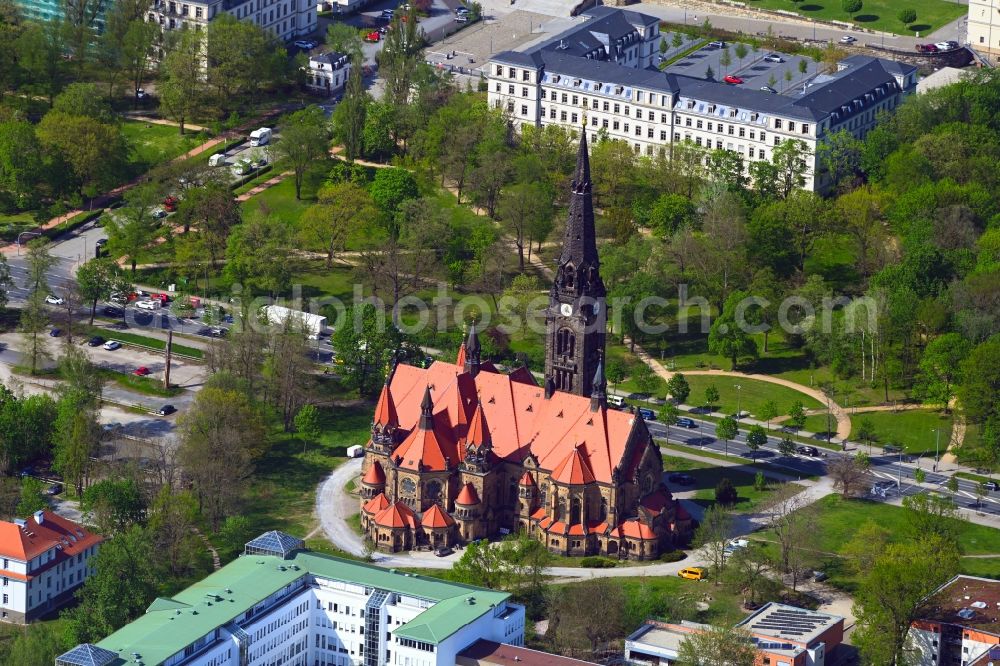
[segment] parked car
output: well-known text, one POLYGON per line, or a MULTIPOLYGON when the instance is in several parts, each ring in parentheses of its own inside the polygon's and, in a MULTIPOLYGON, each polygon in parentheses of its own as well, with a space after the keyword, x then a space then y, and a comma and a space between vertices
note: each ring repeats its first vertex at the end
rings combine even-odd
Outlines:
POLYGON ((843 35, 839 41, 843 44, 852 44, 857 41, 853 36, 849 35, 843 35))
POLYGON ((901 454, 903 450, 901 446, 896 445, 892 444, 887 444, 882 447, 884 454, 891 455, 896 455, 901 454))
POLYGON ((105 350, 113 351, 118 349, 121 347, 121 343, 113 340, 109 340, 102 345, 105 350))
POLYGON ((656 419, 656 415, 651 409, 643 407, 638 407, 637 412, 643 419, 648 421, 656 419))
POLYGON ((784 59, 778 54, 771 53, 767 55, 762 59, 766 62, 777 63, 783 63, 784 59))
POLYGON ((102 312, 105 316, 114 317, 122 317, 122 311, 120 308, 113 306, 109 305, 104 307, 102 312))
POLYGON ((949 51, 955 48, 952 44, 953 42, 944 41, 933 44, 939 51, 949 51))
POLYGON ((995 492, 996 491, 1000 491, 1000 483, 994 480, 989 480, 982 483, 982 485, 986 490, 995 492))
POLYGON ((314 46, 312 42, 308 40, 297 40, 294 42, 294 46, 300 49, 305 50, 310 50, 314 46))
POLYGON ((151 213, 152 217, 156 219, 160 219, 166 217, 168 213, 162 208, 156 208, 151 213))
POLYGON ((148 98, 148 93, 142 88, 137 88, 135 92, 136 99, 141 100, 148 98))
POLYGON ((88 341, 88 346, 95 347, 103 345, 105 343, 105 339, 100 336, 92 336, 88 341))
POLYGON ((711 41, 708 45, 715 48, 725 48, 726 46, 726 42, 719 40, 715 41, 711 41))
POLYGON ((727 545, 732 548, 747 548, 750 546, 750 542, 746 539, 736 538, 730 540, 727 545))
POLYGON ((150 299, 136 302, 136 307, 140 309, 151 310, 155 310, 161 307, 161 302, 157 300, 150 299))
POLYGON ((61 336, 62 331, 58 328, 52 328, 48 334, 52 337, 57 337, 61 336))
POLYGON ((960 47, 960 46, 959 42, 952 40, 950 40, 944 43, 948 45, 949 49, 956 49, 960 47))
POLYGON ((165 198, 163 202, 163 206, 165 211, 170 212, 175 212, 179 201, 177 197, 170 195, 165 198))
POLYGON ((464 6, 461 6, 455 9, 456 14, 469 14, 470 12, 469 8, 464 6))
POLYGON ((801 455, 809 456, 814 457, 818 457, 819 453, 817 448, 812 446, 799 446, 796 448, 796 452, 801 455))
POLYGON ((452 548, 444 546, 446 547, 439 547, 435 552, 436 557, 444 557, 449 555, 454 552, 452 548))
POLYGON ((733 75, 726 75, 723 80, 725 83, 732 84, 736 85, 744 83, 743 79, 737 76, 733 75))
POLYGON ((463 23, 467 22, 470 20, 467 14, 459 14, 455 16, 453 20, 456 22, 463 23))
POLYGON ((816 570, 818 571, 813 571, 812 576, 814 581, 818 582, 822 582, 828 579, 828 575, 825 572, 816 570))
POLYGON ((932 44, 916 44, 916 51, 923 53, 933 53, 938 51, 937 45, 932 44))
POLYGON ((870 493, 872 495, 882 497, 886 497, 889 495, 898 493, 899 489, 898 483, 896 481, 886 480, 881 480, 875 482, 871 488, 870 493))
POLYGON ((777 90, 773 89, 772 87, 768 86, 764 85, 766 86, 761 86, 760 90, 771 94, 777 94, 777 90))
POLYGON ((698 425, 694 420, 686 417, 682 417, 677 419, 676 425, 680 427, 692 429, 697 429, 698 425))
POLYGON ((695 478, 689 474, 683 473, 675 473, 668 476, 668 481, 681 485, 693 485, 695 482, 695 478))
POLYGON ((157 412, 158 415, 165 416, 175 413, 177 411, 174 406, 170 404, 166 404, 161 407, 157 412))
POLYGON ((263 156, 260 156, 255 159, 251 159, 250 164, 253 169, 258 169, 262 168, 268 164, 267 158, 263 156))
POLYGON ((64 299, 51 294, 48 294, 44 299, 47 304, 60 305, 64 304, 64 299))
POLYGON ((108 240, 107 238, 99 238, 94 244, 98 247, 103 247, 107 244, 108 240))
POLYGON ((153 293, 155 294, 150 294, 149 298, 152 300, 158 301, 162 304, 166 304, 170 302, 171 299, 169 295, 165 293, 153 293))
POLYGON ((381 37, 380 33, 377 31, 373 31, 366 34, 363 41, 374 43, 380 42, 381 37))
POLYGON ((49 496, 54 496, 62 492, 63 492, 63 485, 58 483, 53 483, 46 491, 49 496))
POLYGON ((690 580, 704 580, 707 576, 707 572, 704 568, 698 567, 686 567, 678 571, 678 576, 690 580))
POLYGON ((133 374, 137 376, 144 377, 150 375, 151 371, 145 366, 140 366, 134 370, 133 374))

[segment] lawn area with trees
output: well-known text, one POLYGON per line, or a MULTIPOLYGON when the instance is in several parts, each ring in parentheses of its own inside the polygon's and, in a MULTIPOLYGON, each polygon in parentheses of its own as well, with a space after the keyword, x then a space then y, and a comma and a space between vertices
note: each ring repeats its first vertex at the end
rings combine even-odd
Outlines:
POLYGON ((946 450, 951 437, 953 416, 937 410, 919 410, 905 410, 897 412, 874 412, 852 414, 852 427, 851 440, 862 442, 859 432, 864 421, 869 421, 876 435, 872 443, 876 447, 887 444, 901 445, 907 454, 934 458, 935 452, 935 442, 937 437, 940 444, 939 450, 942 455, 946 450), (937 435, 934 430, 941 431, 937 435))
POLYGON ((211 136, 206 132, 192 133, 181 135, 175 126, 148 123, 141 121, 123 121, 121 125, 121 130, 132 152, 132 161, 137 172, 143 172, 177 157, 209 140, 211 136))
POLYGON ((845 4, 838 0, 823 0, 811 1, 800 4, 790 3, 785 0, 754 0, 748 5, 765 9, 796 12, 806 18, 852 22, 865 28, 905 35, 912 35, 916 33, 927 34, 958 18, 966 15, 961 6, 945 0, 918 0, 907 4, 907 8, 912 9, 915 13, 915 19, 904 23, 900 19, 900 5, 889 0, 865 0, 857 3, 858 9, 850 13, 845 10, 845 4))
POLYGON ((793 404, 800 401, 805 409, 817 409, 823 406, 818 401, 791 388, 758 380, 738 377, 684 374, 692 391, 686 403, 698 406, 706 406, 706 390, 714 386, 718 393, 718 398, 713 401, 713 411, 718 411, 728 414, 736 414, 738 403, 740 409, 749 413, 755 418, 761 413, 766 403, 771 402, 775 403, 779 415, 787 414, 793 404), (742 388, 736 389, 736 384, 742 388))

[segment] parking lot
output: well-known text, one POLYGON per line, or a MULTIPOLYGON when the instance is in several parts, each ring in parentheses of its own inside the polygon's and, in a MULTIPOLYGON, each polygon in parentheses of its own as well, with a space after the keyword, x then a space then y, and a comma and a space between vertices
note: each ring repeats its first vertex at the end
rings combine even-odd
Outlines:
POLYGON ((780 93, 797 94, 801 92, 803 86, 816 76, 818 64, 810 58, 803 56, 782 54, 761 49, 755 52, 750 45, 745 45, 748 53, 741 61, 735 54, 735 43, 725 43, 725 48, 714 45, 706 45, 668 67, 667 72, 704 79, 710 67, 715 79, 720 81, 727 75, 734 75, 743 80, 742 86, 748 89, 758 90, 765 86, 771 87, 780 93), (768 62, 763 59, 773 53, 778 56, 783 62, 768 62), (730 63, 728 67, 722 65, 723 55, 729 53, 730 63), (800 62, 805 62, 806 73, 802 74, 800 62))

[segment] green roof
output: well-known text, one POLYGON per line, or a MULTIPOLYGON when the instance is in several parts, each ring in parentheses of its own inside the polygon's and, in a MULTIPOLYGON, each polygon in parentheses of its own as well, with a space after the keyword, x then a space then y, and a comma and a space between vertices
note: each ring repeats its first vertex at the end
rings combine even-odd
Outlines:
POLYGON ((277 591, 310 573, 322 578, 353 583, 429 600, 436 603, 391 633, 399 636, 430 643, 438 643, 508 599, 509 594, 417 575, 401 573, 371 565, 301 550, 288 560, 272 556, 244 555, 170 598, 157 598, 144 615, 99 642, 99 646, 119 654, 122 663, 132 659, 132 653, 138 653, 145 664, 155 666, 220 626, 224 626, 277 591))

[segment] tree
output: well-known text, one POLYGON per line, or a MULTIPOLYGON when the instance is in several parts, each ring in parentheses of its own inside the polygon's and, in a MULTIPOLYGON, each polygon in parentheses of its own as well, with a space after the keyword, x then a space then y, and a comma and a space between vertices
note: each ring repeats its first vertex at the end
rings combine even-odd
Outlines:
POLYGON ((24 476, 21 481, 20 498, 16 510, 18 516, 29 516, 38 511, 48 509, 49 505, 45 493, 46 487, 45 483, 36 477, 28 476, 24 476))
POLYGON ((798 69, 801 75, 805 75, 808 69, 808 64, 807 60, 803 58, 799 60, 798 65, 798 69))
POLYGON ((724 441, 725 447, 725 455, 728 455, 728 442, 736 437, 738 433, 738 425, 735 419, 730 416, 725 416, 716 426, 716 436, 724 441))
POLYGON ((705 396, 705 406, 710 409, 716 406, 720 398, 720 394, 714 383, 706 387, 704 394, 705 396))
POLYGON ((785 435, 779 443, 778 448, 780 453, 784 456, 792 456, 796 451, 796 443, 789 437, 785 435))
POLYGON ((707 65, 705 72, 705 79, 710 80, 714 80, 715 73, 711 65, 707 65))
POLYGON ((149 536, 158 555, 158 565, 161 575, 181 579, 198 575, 198 561, 202 560, 205 547, 198 535, 197 531, 203 523, 203 516, 199 515, 197 501, 190 491, 177 491, 168 484, 163 486, 154 498, 149 509, 148 530, 149 536))
POLYGON ((662 239, 669 239, 680 229, 692 225, 696 217, 697 210, 695 205, 689 198, 679 194, 668 193, 662 195, 651 204, 648 214, 648 224, 655 234, 662 239))
POLYGON ((719 62, 723 69, 724 75, 728 69, 728 67, 732 64, 732 60, 729 48, 728 47, 723 49, 719 62))
POLYGON ((786 69, 783 77, 786 83, 786 84, 791 82, 794 76, 791 70, 792 69, 786 69))
POLYGON ((450 578, 458 582, 477 585, 492 589, 505 589, 509 582, 509 574, 508 565, 501 556, 500 549, 494 547, 490 544, 479 541, 475 541, 467 545, 461 557, 452 567, 450 578))
POLYGON ((882 556, 886 547, 890 541, 891 532, 872 520, 866 520, 858 529, 850 540, 841 548, 840 552, 848 562, 855 573, 859 575, 863 575, 870 571, 878 558, 882 556))
POLYGON ((290 255, 291 242, 289 225, 277 216, 252 215, 242 224, 236 226, 230 234, 227 242, 224 275, 253 292, 262 293, 275 297, 289 289, 293 267, 290 255))
POLYGON ((808 500, 804 499, 793 485, 784 485, 778 487, 767 500, 763 510, 769 517, 769 525, 775 536, 778 547, 778 554, 776 562, 781 571, 792 575, 792 588, 795 589, 802 575, 810 569, 815 559, 815 552, 812 546, 815 542, 816 536, 815 511, 807 504, 808 500))
POLYGON ((753 666, 757 661, 760 654, 749 632, 739 627, 719 626, 712 626, 706 630, 693 632, 687 635, 678 647, 678 664, 685 666, 753 666))
POLYGON ((842 0, 842 7, 844 12, 850 15, 856 14, 861 11, 863 5, 862 0, 842 0))
POLYGON ((777 78, 775 77, 773 73, 769 75, 769 76, 767 85, 771 88, 774 89, 774 88, 777 83, 777 78))
POLYGON ((751 450, 752 457, 755 457, 756 452, 767 444, 767 433, 761 425, 754 424, 749 429, 746 440, 748 448, 751 450))
POLYGON ((126 205, 118 210, 117 215, 108 217, 105 228, 108 234, 107 250, 110 256, 124 257, 130 262, 132 275, 135 275, 139 255, 158 237, 160 224, 153 214, 160 201, 158 193, 151 187, 140 186, 129 191, 126 195, 126 205))
POLYGON ((666 384, 667 393, 672 397, 677 404, 683 404, 687 399, 691 391, 690 386, 682 373, 677 372, 673 374, 666 384))
POLYGON ((917 468, 919 469, 914 470, 914 478, 917 484, 922 484, 926 481, 926 472, 921 468, 917 468))
POLYGON ((393 167, 378 170, 370 188, 370 193, 373 201, 380 210, 391 216, 398 212, 403 202, 412 199, 416 199, 419 195, 418 185, 412 173, 405 169, 393 167))
POLYGON ((72 115, 53 109, 43 117, 35 130, 44 149, 58 155, 65 160, 82 193, 105 189, 117 184, 125 171, 128 151, 125 139, 119 126, 86 116, 72 115))
POLYGON ((344 361, 343 368, 344 382, 347 387, 358 390, 363 396, 376 395, 382 384, 387 366, 398 351, 406 352, 403 336, 395 326, 386 326, 384 312, 371 303, 365 302, 347 308, 344 318, 345 323, 334 332, 331 341, 344 361))
POLYGON ((92 560, 95 573, 88 578, 78 593, 79 605, 63 615, 67 621, 67 634, 70 644, 96 642, 144 613, 156 594, 158 580, 156 572, 150 563, 157 561, 149 536, 140 526, 135 525, 123 533, 105 541, 92 560))
POLYGON ((64 392, 57 404, 57 412, 55 423, 53 467, 74 487, 78 496, 82 496, 84 488, 88 483, 92 464, 91 459, 96 453, 100 440, 100 427, 97 421, 96 404, 92 395, 77 389, 64 392))
POLYGON ((319 411, 315 405, 304 405, 295 416, 295 429, 302 441, 302 453, 306 453, 306 446, 310 441, 315 442, 319 441, 320 432, 319 411))
POLYGON ((959 518, 958 509, 953 497, 931 493, 922 493, 915 495, 903 497, 904 517, 906 521, 908 535, 915 540, 921 539, 923 535, 936 535, 948 541, 957 543, 961 523, 959 518))
POLYGON ((904 8, 899 11, 897 15, 898 20, 905 26, 908 26, 914 23, 917 19, 917 14, 915 10, 911 8, 904 8))
MULTIPOLYGON (((139 19, 130 21, 121 43, 121 63, 128 76, 134 104, 138 102, 138 92, 149 73, 153 43, 158 35, 156 24, 139 19)), ((161 80, 158 90, 162 103, 163 95, 163 81, 161 80)))
POLYGON ((857 435, 859 440, 868 445, 870 453, 872 444, 877 438, 874 422, 869 418, 863 418, 858 426, 857 435))
POLYGON ((714 320, 710 329, 708 343, 711 352, 730 358, 733 370, 737 367, 739 359, 747 357, 756 357, 758 353, 756 342, 744 329, 742 323, 736 321, 736 312, 747 295, 743 292, 734 292, 727 298, 722 314, 714 320))
POLYGON ((264 426, 259 412, 244 393, 234 390, 206 387, 200 391, 190 409, 177 420, 180 435, 179 460, 190 476, 200 509, 215 532, 227 516, 233 514, 240 500, 245 483, 252 474, 254 461, 262 455, 265 438, 264 426))
POLYGON ((761 419, 765 420, 768 431, 770 430, 770 422, 779 415, 778 407, 775 401, 771 400, 767 400, 761 407, 757 415, 758 419, 761 419))
POLYGON ((734 53, 739 60, 741 67, 743 59, 748 55, 748 50, 747 45, 739 41, 734 48, 734 53))
POLYGON ((345 54, 350 56, 354 67, 360 68, 362 64, 362 57, 363 43, 359 35, 358 29, 345 23, 335 21, 328 24, 325 43, 328 48, 335 52, 345 54))
POLYGON ((918 540, 888 544, 866 574, 861 576, 855 596, 854 612, 857 619, 854 642, 858 647, 865 662, 899 666, 908 662, 906 651, 907 637, 912 623, 932 601, 929 595, 958 571, 959 557, 956 545, 932 534, 918 540))
POLYGON ((18 329, 26 345, 25 351, 30 361, 30 371, 32 375, 37 374, 39 362, 47 356, 45 341, 42 335, 48 323, 48 314, 45 307, 43 291, 38 290, 29 295, 21 312, 18 329))
POLYGON ((862 493, 867 482, 867 472, 859 465, 853 456, 838 456, 827 463, 827 473, 832 478, 835 488, 839 488, 845 498, 862 493))
POLYGON ((949 408, 949 404, 956 392, 956 388, 962 381, 961 372, 962 364, 971 351, 972 346, 964 337, 957 333, 946 333, 930 341, 925 348, 919 364, 921 377, 918 383, 920 393, 926 401, 940 404, 946 412, 949 408))
POLYGON ((788 419, 784 422, 791 428, 797 430, 802 429, 805 425, 806 416, 804 407, 801 401, 796 401, 789 410, 788 415, 788 419))
POLYGON ((111 478, 101 480, 88 487, 83 494, 81 507, 88 518, 88 523, 96 526, 99 533, 105 536, 112 536, 128 530, 132 525, 139 524, 145 520, 146 502, 142 490, 133 478, 111 478))
POLYGON ((312 105, 293 113, 285 119, 282 125, 281 140, 276 143, 274 149, 278 156, 291 165, 294 175, 296 199, 301 199, 301 188, 307 169, 319 158, 327 154, 329 130, 325 114, 319 106, 312 105))
POLYGON ((76 282, 80 295, 85 301, 89 301, 91 306, 90 325, 93 325, 96 314, 97 301, 110 298, 111 290, 115 275, 118 271, 118 266, 112 260, 106 259, 91 259, 79 265, 76 272, 76 282))
POLYGON ((731 480, 727 477, 723 477, 717 484, 715 488, 715 499, 718 504, 728 507, 738 503, 738 493, 731 480))
POLYGON ((729 558, 724 576, 724 584, 729 588, 742 595, 745 607, 752 608, 758 603, 758 599, 770 597, 780 588, 780 584, 769 577, 771 563, 765 552, 754 544, 749 547, 736 549, 729 558))
POLYGON ((180 134, 184 134, 186 120, 197 113, 205 103, 206 93, 204 86, 203 56, 205 47, 201 31, 185 30, 175 34, 179 35, 169 47, 160 64, 160 77, 158 88, 161 104, 170 116, 178 123, 180 134))
POLYGON ((679 410, 677 406, 670 401, 666 401, 660 408, 658 412, 658 420, 666 426, 666 435, 669 440, 670 428, 671 426, 676 425, 679 417, 679 410))
POLYGON ((947 488, 951 493, 955 493, 959 490, 959 485, 957 477, 951 475, 946 483, 947 488))
POLYGON ((41 147, 33 125, 25 120, 12 119, 0 123, 0 192, 6 194, 18 208, 29 208, 38 201, 40 195, 39 186, 45 180, 45 165, 43 160, 41 147))
POLYGON ((29 23, 15 42, 18 64, 25 74, 30 84, 29 88, 45 96, 51 105, 55 96, 62 88, 68 76, 67 61, 62 57, 68 48, 65 42, 63 26, 61 20, 50 20, 42 22, 29 23))
POLYGON ((608 361, 605 373, 608 380, 612 383, 613 389, 616 393, 618 384, 626 379, 628 372, 628 366, 620 359, 612 359, 608 361))
POLYGON ((371 99, 364 86, 361 66, 352 66, 349 75, 342 101, 335 107, 332 117, 333 130, 335 139, 344 146, 346 156, 348 160, 353 160, 362 154, 364 143, 364 129, 368 106, 371 104, 371 99))
MULTIPOLYGON (((683 44, 683 38, 680 32, 674 32, 671 42, 671 44, 675 49, 680 48, 683 44)), ((666 41, 662 39, 661 44, 661 53, 665 53, 667 49, 666 48, 666 41)))
POLYGON ((364 152, 370 158, 382 161, 387 160, 395 151, 397 145, 393 135, 396 117, 396 108, 387 103, 374 101, 368 106, 363 133, 364 152))
POLYGON ((519 269, 522 273, 525 268, 525 246, 530 244, 532 230, 552 218, 553 212, 553 197, 551 191, 541 183, 514 184, 502 191, 499 202, 498 215, 505 229, 512 237, 518 251, 519 269))
POLYGON ((374 203, 366 190, 353 182, 346 181, 336 184, 323 186, 318 193, 317 203, 305 210, 299 220, 298 235, 309 248, 322 249, 326 255, 326 267, 331 269, 335 253, 343 250, 350 235, 360 227, 361 223, 374 217, 377 213, 374 203))
POLYGON ((717 502, 709 507, 705 512, 702 520, 692 536, 692 546, 709 564, 715 576, 715 582, 717 586, 721 581, 720 577, 725 568, 726 560, 725 552, 727 541, 732 535, 733 525, 733 518, 721 502, 717 502))
POLYGON ((206 52, 208 84, 215 88, 217 102, 226 110, 245 96, 252 96, 263 87, 279 80, 287 74, 288 56, 278 37, 270 31, 249 21, 240 21, 228 13, 216 16, 208 25, 206 52))
POLYGON ((621 584, 609 578, 596 578, 558 588, 551 587, 548 602, 550 624, 548 634, 553 637, 555 645, 585 647, 595 654, 602 643, 624 634, 626 629, 624 612, 627 604, 625 592, 621 584))

